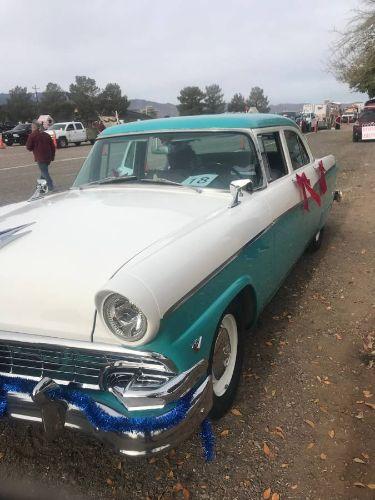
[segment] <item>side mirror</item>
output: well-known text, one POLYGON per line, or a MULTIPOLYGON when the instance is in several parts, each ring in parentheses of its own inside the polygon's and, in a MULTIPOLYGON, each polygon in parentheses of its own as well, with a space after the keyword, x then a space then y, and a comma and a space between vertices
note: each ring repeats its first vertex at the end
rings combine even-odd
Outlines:
POLYGON ((232 208, 236 206, 240 203, 239 198, 243 196, 243 191, 252 192, 253 190, 253 181, 249 179, 241 179, 233 181, 230 184, 230 192, 232 195, 232 201, 230 207, 231 208, 232 208))

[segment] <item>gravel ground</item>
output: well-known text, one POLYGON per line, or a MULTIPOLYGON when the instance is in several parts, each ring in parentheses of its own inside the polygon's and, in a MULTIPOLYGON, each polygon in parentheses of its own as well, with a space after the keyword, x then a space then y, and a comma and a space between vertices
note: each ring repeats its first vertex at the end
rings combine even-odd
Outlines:
MULTIPOLYGON (((319 252, 303 256, 281 289, 263 313, 247 344, 243 377, 233 411, 214 425, 216 440, 216 460, 208 465, 204 462, 199 438, 195 436, 167 455, 145 460, 130 460, 114 455, 110 450, 90 439, 68 431, 54 442, 48 444, 36 426, 4 420, 0 423, 0 483, 12 493, 16 490, 37 498, 106 498, 167 499, 171 498, 238 499, 369 499, 375 497, 374 437, 375 409, 374 371, 369 353, 374 335, 374 259, 375 237, 374 211, 375 179, 375 143, 352 143, 350 128, 339 131, 323 131, 308 137, 315 155, 335 154, 341 167, 338 185, 344 192, 344 202, 335 205, 325 231, 325 240, 319 252)), ((3 170, 8 167, 30 164, 30 156, 19 148, 9 148, 0 154, 0 204, 23 199, 32 191, 36 176, 36 167, 3 170)), ((55 162, 52 172, 58 186, 64 189, 71 181, 81 160, 55 162)), ((58 152, 58 159, 86 156, 89 147, 78 147, 58 152)))

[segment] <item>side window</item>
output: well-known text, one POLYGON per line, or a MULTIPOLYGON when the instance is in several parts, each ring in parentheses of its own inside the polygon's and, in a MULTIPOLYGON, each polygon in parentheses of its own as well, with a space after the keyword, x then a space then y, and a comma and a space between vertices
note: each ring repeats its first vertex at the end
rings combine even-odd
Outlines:
POLYGON ((266 173, 268 182, 272 182, 288 173, 288 171, 284 155, 279 132, 271 132, 269 133, 263 133, 258 136, 258 140, 262 154, 262 157, 266 173))
POLYGON ((75 123, 75 126, 77 130, 82 130, 83 128, 82 124, 80 123, 75 123))
POLYGON ((305 147, 300 138, 294 131, 289 130, 285 130, 284 133, 290 157, 293 169, 296 170, 310 163, 310 159, 305 147))
POLYGON ((66 131, 74 131, 75 129, 74 130, 74 126, 73 124, 69 124, 66 129, 66 131))

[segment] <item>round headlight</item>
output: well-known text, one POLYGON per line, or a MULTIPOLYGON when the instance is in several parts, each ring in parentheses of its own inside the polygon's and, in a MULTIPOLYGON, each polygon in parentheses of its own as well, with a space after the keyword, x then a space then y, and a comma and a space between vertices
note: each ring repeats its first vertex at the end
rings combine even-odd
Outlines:
POLYGON ((141 339, 145 335, 147 328, 147 319, 140 309, 133 304, 125 297, 119 294, 110 294, 105 300, 103 306, 103 317, 107 325, 112 332, 119 337, 128 341, 136 341, 141 339))

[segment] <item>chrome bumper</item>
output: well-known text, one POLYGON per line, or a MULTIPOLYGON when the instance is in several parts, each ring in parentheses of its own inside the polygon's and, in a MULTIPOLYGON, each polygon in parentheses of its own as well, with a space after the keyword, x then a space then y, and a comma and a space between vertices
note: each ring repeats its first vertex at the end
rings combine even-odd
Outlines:
MULTIPOLYGON (((162 400, 166 403, 176 401, 190 390, 194 390, 189 409, 184 420, 172 428, 150 432, 127 432, 123 433, 102 431, 93 427, 82 412, 73 406, 62 407, 61 402, 48 400, 43 391, 50 384, 55 384, 52 380, 43 380, 36 387, 32 396, 16 393, 8 393, 8 415, 13 418, 43 423, 45 429, 50 436, 62 428, 73 428, 92 435, 113 447, 116 451, 129 456, 144 456, 160 452, 175 446, 180 442, 189 437, 206 417, 211 409, 213 395, 211 378, 207 377, 202 381, 202 361, 191 369, 176 377, 163 387, 157 391, 148 395, 146 391, 141 395, 146 399, 143 406, 141 397, 133 399, 138 407, 150 407, 150 399, 162 400)), ((110 415, 120 415, 112 409, 101 405, 110 415)), ((139 416, 139 411, 133 411, 134 416, 139 416)))

